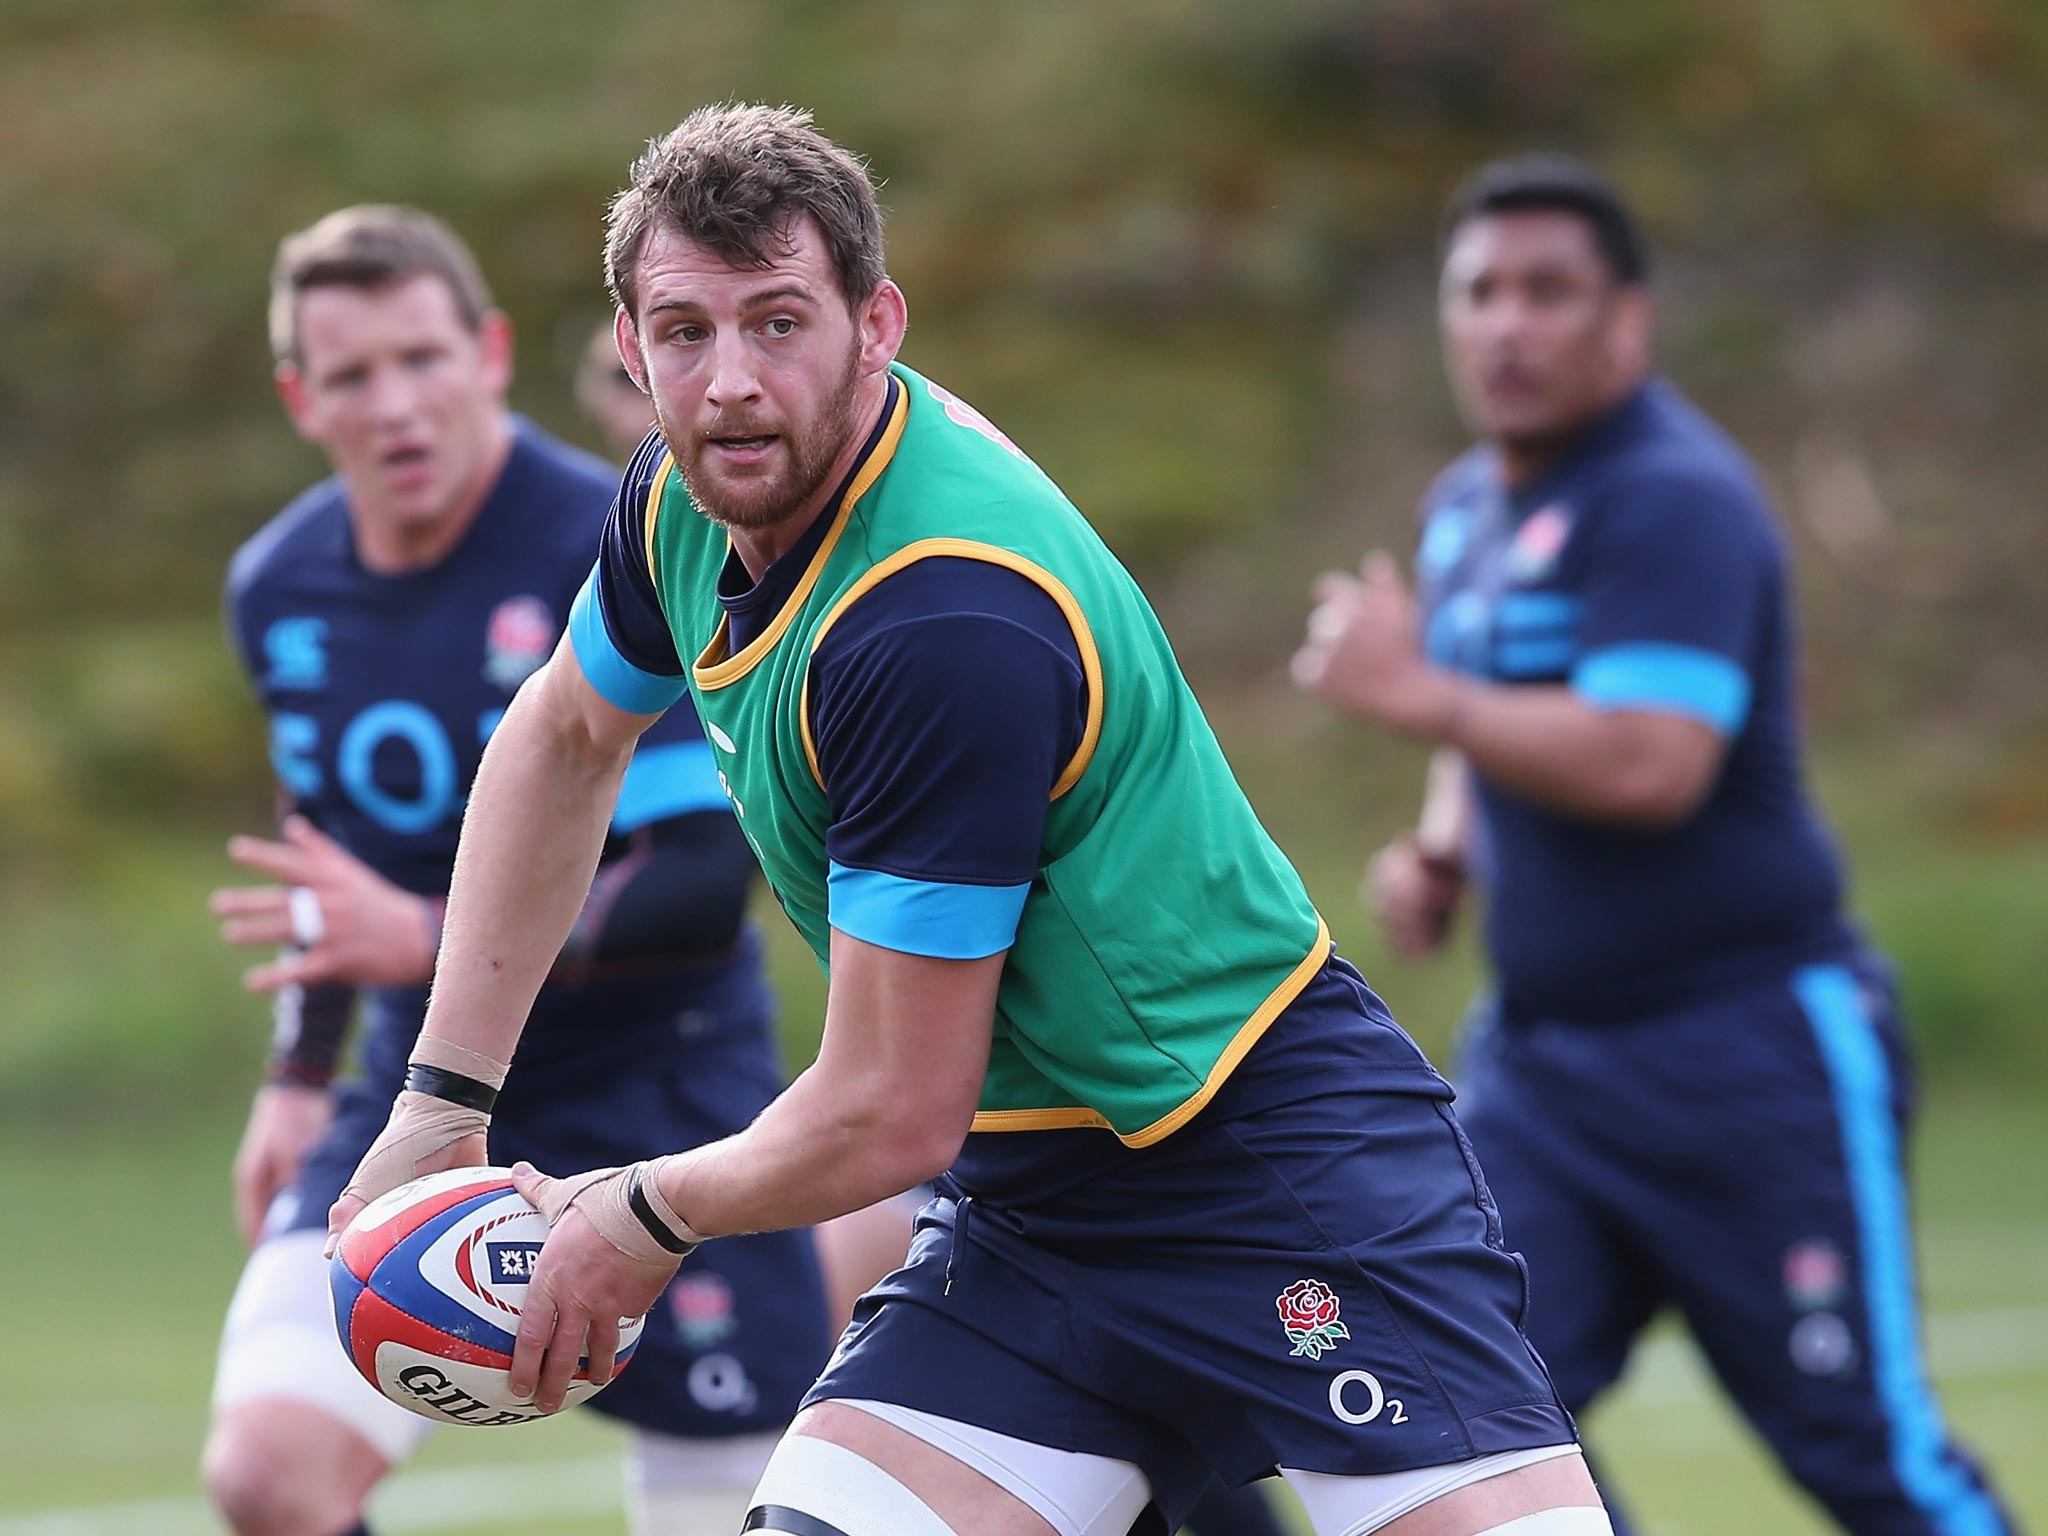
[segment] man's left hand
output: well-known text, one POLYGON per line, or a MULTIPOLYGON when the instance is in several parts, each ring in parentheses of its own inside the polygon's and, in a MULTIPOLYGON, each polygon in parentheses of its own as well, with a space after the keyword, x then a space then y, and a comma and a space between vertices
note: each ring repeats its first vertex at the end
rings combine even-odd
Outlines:
POLYGON ((515 1395, 531 1399, 544 1413, 558 1411, 581 1361, 587 1357, 589 1380, 601 1387, 613 1376, 621 1322, 642 1317, 653 1307, 679 1267, 682 1256, 661 1250, 625 1209, 624 1184, 631 1170, 613 1167, 558 1180, 521 1163, 513 1169, 516 1188, 550 1221, 551 1231, 536 1262, 522 1307, 510 1377, 515 1395))
POLYGON ((1291 672, 1298 685, 1349 711, 1366 716, 1413 735, 1441 740, 1457 704, 1457 682, 1423 658, 1416 636, 1415 605, 1394 560, 1382 551, 1366 557, 1358 577, 1330 571, 1317 579, 1312 590, 1316 604, 1309 617, 1307 639, 1292 660, 1291 672))

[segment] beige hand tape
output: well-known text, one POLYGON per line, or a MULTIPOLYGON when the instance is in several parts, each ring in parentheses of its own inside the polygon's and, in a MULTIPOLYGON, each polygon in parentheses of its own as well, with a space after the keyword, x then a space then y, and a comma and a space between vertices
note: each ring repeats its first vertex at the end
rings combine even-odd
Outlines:
POLYGON ((457 1073, 483 1082, 494 1089, 501 1088, 509 1071, 509 1064, 432 1035, 422 1034, 416 1041, 410 1057, 412 1063, 457 1073))
POLYGON ((486 1133, 490 1118, 486 1113, 409 1090, 399 1093, 386 1126, 364 1156, 343 1193, 369 1202, 415 1178, 420 1163, 468 1135, 486 1133))
MULTIPOLYGON (((683 1256, 662 1246, 631 1209, 627 1195, 632 1166, 598 1170, 565 1178, 544 1178, 535 1203, 552 1227, 572 1205, 586 1217, 600 1234, 631 1261, 672 1270, 683 1256)), ((659 1191, 656 1175, 663 1159, 656 1158, 640 1164, 643 1194, 658 1217, 680 1240, 693 1246, 704 1240, 670 1206, 659 1191)))

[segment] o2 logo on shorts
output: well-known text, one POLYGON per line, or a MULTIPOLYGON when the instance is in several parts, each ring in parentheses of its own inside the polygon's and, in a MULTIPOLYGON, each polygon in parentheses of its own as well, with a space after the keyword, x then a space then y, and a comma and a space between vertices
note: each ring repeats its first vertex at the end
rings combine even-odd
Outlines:
POLYGON ((1331 1411, 1342 1422, 1356 1426, 1374 1423, 1387 1413, 1386 1424, 1397 1425, 1409 1422, 1401 1399, 1388 1397, 1376 1375, 1363 1370, 1353 1369, 1338 1373, 1331 1381, 1327 1395, 1331 1411))
POLYGON ((686 1381, 691 1398, 702 1408, 713 1413, 749 1414, 757 1407, 758 1393, 741 1362, 732 1354, 720 1352, 705 1355, 694 1361, 687 1372, 686 1381))

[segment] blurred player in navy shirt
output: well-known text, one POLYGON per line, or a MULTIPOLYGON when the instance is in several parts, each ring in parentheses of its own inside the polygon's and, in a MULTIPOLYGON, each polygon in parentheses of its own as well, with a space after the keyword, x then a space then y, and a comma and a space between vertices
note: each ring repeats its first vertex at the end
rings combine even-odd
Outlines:
POLYGON ((1462 186, 1450 207, 1440 298, 1449 374, 1478 444, 1440 476, 1425 499, 1414 600, 1389 556, 1321 580, 1296 678, 1339 707, 1437 746, 1422 817, 1373 861, 1369 893, 1396 948, 1418 956, 1444 939, 1470 874, 1486 886, 1496 992, 1478 1007, 1460 1080, 1460 1114, 1533 1279, 1530 1330, 1568 1406, 1581 1411, 1616 1379, 1641 1329, 1665 1306, 1682 1314, 1722 1384, 1798 1481, 1857 1536, 2001 1536, 2013 1526, 1944 1424, 1922 1360, 1902 1150, 1913 1086, 1888 971, 1843 918, 1841 863, 1803 791, 1787 561, 1761 485, 1740 449, 1651 368, 1652 310, 1644 248, 1629 212, 1591 168, 1554 156, 1485 166, 1462 186))
MULTIPOLYGON (((283 242, 273 277, 271 328, 282 400, 301 434, 324 449, 336 473, 298 498, 236 554, 227 583, 228 628, 269 720, 271 758, 288 810, 281 840, 235 838, 231 854, 274 884, 215 893, 213 905, 230 943, 285 948, 246 979, 278 1000, 273 1054, 234 1167, 237 1220, 253 1249, 223 1335, 204 1477, 222 1516, 243 1536, 329 1536, 361 1529, 363 1499, 430 1427, 361 1381, 335 1338, 322 1255, 327 1211, 384 1121, 421 1023, 464 803, 485 742, 518 687, 554 649, 608 513, 617 476, 506 411, 512 339, 469 252, 441 223, 407 208, 345 209, 283 242), (357 1001, 365 1017, 359 1075, 331 1088, 357 1001)), ((625 777, 592 894, 533 1011, 528 1052, 503 1086, 490 1153, 586 1170, 713 1140, 743 1128, 782 1086, 756 939, 743 917, 755 861, 728 808, 695 716, 678 708, 644 739, 625 777)), ((636 1430, 628 1489, 635 1528, 734 1529, 774 1441, 825 1358, 829 1339, 821 1283, 809 1233, 743 1238, 680 1275, 651 1315, 636 1364, 593 1405, 636 1430)))

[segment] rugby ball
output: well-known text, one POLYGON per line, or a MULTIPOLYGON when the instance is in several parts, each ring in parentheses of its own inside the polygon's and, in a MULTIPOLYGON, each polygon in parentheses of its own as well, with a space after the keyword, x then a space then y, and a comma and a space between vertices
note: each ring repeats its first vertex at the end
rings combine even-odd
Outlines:
MULTIPOLYGON (((509 1374, 520 1310, 532 1269, 550 1229, 545 1217, 518 1193, 508 1168, 468 1167, 423 1176, 392 1191, 368 1205, 342 1234, 329 1268, 330 1288, 342 1347, 363 1377, 392 1401, 435 1422, 484 1426, 516 1423, 545 1416, 534 1404, 513 1397, 509 1374)), ((636 1349, 645 1318, 622 1324, 616 1366, 623 1369, 636 1349)), ((583 1401, 600 1389, 588 1380, 585 1360, 568 1387, 564 1407, 583 1401)))

